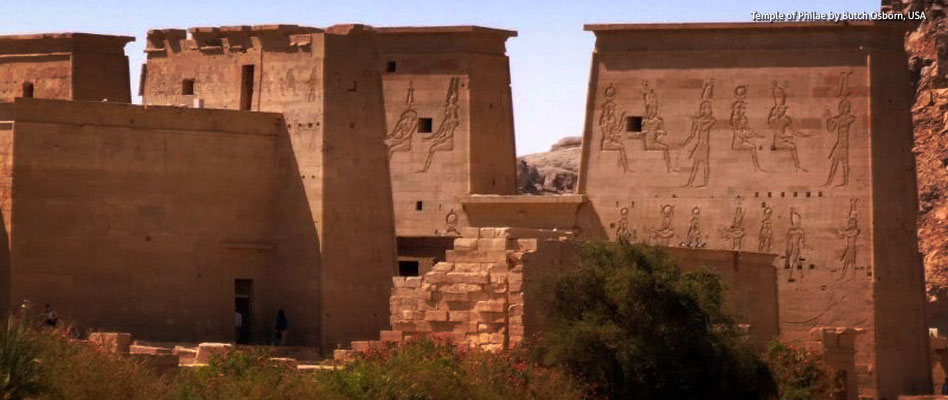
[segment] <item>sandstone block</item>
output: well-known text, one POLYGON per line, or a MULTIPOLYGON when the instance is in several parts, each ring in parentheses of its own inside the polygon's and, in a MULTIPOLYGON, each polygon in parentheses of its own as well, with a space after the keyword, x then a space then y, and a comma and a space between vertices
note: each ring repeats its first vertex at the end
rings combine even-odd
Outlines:
POLYGON ((89 341, 97 347, 109 353, 128 354, 130 351, 131 341, 131 333, 105 332, 92 332, 89 336, 89 341))
POLYGON ((480 312, 484 312, 497 313, 504 312, 507 305, 505 301, 479 301, 475 306, 475 311, 480 312))
POLYGON ((514 316, 509 316, 508 321, 510 326, 514 326, 517 325, 522 326, 523 324, 523 320, 522 315, 512 315, 514 316))
POLYGON ((448 311, 425 311, 425 321, 433 322, 441 322, 448 321, 448 311))
POLYGON ((475 319, 477 322, 488 323, 503 323, 506 321, 506 317, 505 313, 483 312, 479 312, 475 319))
POLYGON ((130 345, 129 352, 132 354, 148 354, 152 355, 165 354, 172 354, 172 349, 170 348, 157 347, 153 346, 136 345, 132 344, 134 345, 130 345))
POLYGON ((222 357, 232 351, 233 347, 230 343, 200 343, 198 347, 195 362, 199 364, 207 364, 213 357, 222 357))
POLYGON ((440 290, 444 293, 463 293, 478 292, 483 290, 482 286, 477 284, 463 283, 455 283, 444 287, 440 290))
POLYGON ((522 325, 518 326, 515 326, 511 325, 508 330, 508 334, 513 335, 523 336, 524 332, 524 328, 522 325))
MULTIPOLYGON (((447 278, 449 283, 457 283, 468 284, 483 285, 488 283, 489 279, 487 273, 475 273, 455 272, 447 273, 447 278)), ((480 288, 476 289, 480 291, 480 288)))
POLYGON ((538 247, 538 241, 535 239, 516 239, 516 249, 521 252, 535 252, 538 247))
POLYGON ((487 269, 490 264, 480 263, 456 263, 455 268, 453 272, 478 273, 488 272, 487 269))
POLYGON ((470 320, 470 311, 449 311, 449 321, 455 321, 462 322, 470 320))
POLYGON ((432 267, 432 271, 439 272, 448 272, 452 271, 454 267, 454 263, 448 262, 438 262, 432 267))
POLYGON ((482 238, 477 240, 477 250, 479 251, 486 252, 503 251, 507 250, 508 241, 503 238, 482 238))
POLYGON ((522 291, 522 281, 509 281, 508 284, 508 289, 511 293, 520 292, 522 291))
POLYGON ((299 361, 293 358, 281 357, 272 357, 268 359, 269 363, 276 366, 283 367, 289 369, 297 369, 299 365, 299 361))
POLYGON ((488 271, 491 275, 496 274, 506 274, 509 270, 507 263, 490 263, 488 267, 488 271))
POLYGON ((406 277, 396 276, 392 277, 393 287, 396 288, 403 288, 405 287, 406 277))
POLYGON ((172 354, 178 357, 180 364, 193 364, 195 361, 197 353, 197 348, 190 348, 179 346, 175 346, 172 350, 172 354))
POLYGON ((399 331, 391 330, 384 330, 380 332, 380 341, 385 342, 401 342, 403 339, 403 332, 399 331))
POLYGON ((447 283, 447 275, 445 272, 437 271, 433 271, 428 273, 424 276, 425 283, 436 284, 447 283))
POLYGON ((157 354, 138 353, 134 354, 129 354, 128 357, 134 360, 141 365, 161 375, 174 371, 179 366, 179 360, 178 356, 171 354, 157 354))
POLYGON ((512 293, 508 295, 508 301, 512 304, 523 304, 524 302, 524 297, 523 292, 515 292, 517 293, 512 293))
POLYGON ((446 253, 446 259, 450 262, 483 262, 488 263, 503 262, 507 262, 507 255, 502 252, 461 251, 453 250, 448 250, 446 253))
POLYGON ((480 228, 472 227, 466 227, 461 230, 462 237, 469 238, 479 238, 480 236, 479 231, 480 233, 480 228))
POLYGON ((455 239, 454 244, 454 250, 459 251, 473 251, 477 249, 477 244, 479 239, 469 238, 459 238, 455 239))
POLYGON ((522 316, 523 314, 523 305, 521 304, 513 304, 515 305, 510 305, 508 308, 508 315, 511 316, 522 316))
POLYGON ((422 278, 420 277, 409 277, 405 278, 405 286, 409 288, 420 288, 422 283, 422 278))

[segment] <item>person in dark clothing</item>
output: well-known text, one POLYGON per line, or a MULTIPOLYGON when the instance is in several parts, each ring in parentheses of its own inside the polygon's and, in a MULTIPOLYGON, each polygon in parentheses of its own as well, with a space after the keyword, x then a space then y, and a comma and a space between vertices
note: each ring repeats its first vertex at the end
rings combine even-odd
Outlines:
POLYGON ((276 335, 275 333, 276 345, 280 346, 284 345, 286 341, 286 337, 288 326, 288 321, 285 314, 284 309, 279 309, 277 317, 275 327, 276 335))
POLYGON ((53 308, 51 304, 47 303, 45 306, 44 317, 44 325, 55 328, 57 324, 58 320, 58 316, 53 308))
POLYGON ((941 386, 940 390, 940 394, 944 395, 948 395, 948 377, 946 377, 943 384, 941 386))

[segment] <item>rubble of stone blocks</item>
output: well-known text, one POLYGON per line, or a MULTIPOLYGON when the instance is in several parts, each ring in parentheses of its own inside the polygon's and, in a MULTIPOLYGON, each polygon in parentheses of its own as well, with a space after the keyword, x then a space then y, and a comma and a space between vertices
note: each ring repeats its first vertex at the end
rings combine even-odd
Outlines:
POLYGON ((352 341, 352 348, 336 350, 334 359, 340 361, 348 360, 354 353, 362 352, 421 335, 435 335, 460 345, 491 351, 510 348, 521 342, 524 336, 523 314, 524 306, 523 281, 523 255, 536 251, 540 240, 564 240, 570 237, 568 233, 546 230, 515 228, 464 228, 461 237, 455 239, 453 249, 446 252, 445 261, 437 263, 428 273, 418 277, 394 277, 390 306, 390 318, 392 329, 380 332, 379 341, 352 341))

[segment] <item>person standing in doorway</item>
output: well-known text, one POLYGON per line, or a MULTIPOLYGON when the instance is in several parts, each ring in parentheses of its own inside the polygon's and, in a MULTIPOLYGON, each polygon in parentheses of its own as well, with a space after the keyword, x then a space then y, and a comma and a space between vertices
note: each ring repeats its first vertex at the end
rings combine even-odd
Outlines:
POLYGON ((285 313, 283 309, 279 309, 278 314, 276 319, 275 330, 275 344, 279 346, 285 345, 286 341, 286 337, 288 326, 288 321, 286 317, 285 313))

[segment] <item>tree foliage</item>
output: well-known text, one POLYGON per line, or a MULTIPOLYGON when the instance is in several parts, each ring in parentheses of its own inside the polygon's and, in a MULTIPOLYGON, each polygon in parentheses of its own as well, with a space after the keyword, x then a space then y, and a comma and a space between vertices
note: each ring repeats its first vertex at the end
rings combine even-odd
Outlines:
POLYGON ((598 395, 608 398, 649 400, 654 399, 768 399, 776 396, 776 385, 767 367, 741 337, 733 320, 723 312, 725 287, 717 275, 708 271, 681 272, 670 255, 659 248, 636 244, 595 242, 585 246, 579 267, 559 278, 555 285, 550 327, 536 345, 535 356, 546 365, 560 366, 587 380, 598 395))

